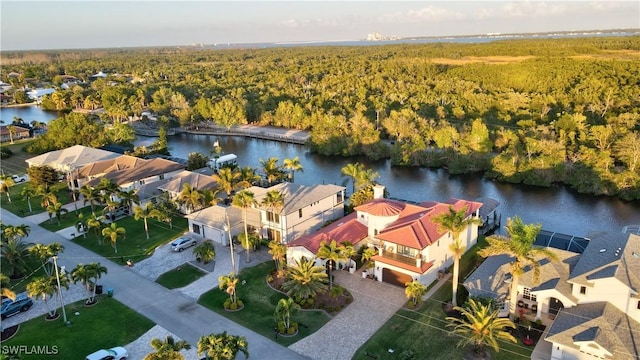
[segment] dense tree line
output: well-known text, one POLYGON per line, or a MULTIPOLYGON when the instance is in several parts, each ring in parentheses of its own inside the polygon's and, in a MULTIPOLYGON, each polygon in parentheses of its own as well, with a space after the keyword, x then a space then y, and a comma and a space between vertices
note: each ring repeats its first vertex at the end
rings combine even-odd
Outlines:
POLYGON ((87 81, 55 93, 44 102, 60 110, 104 108, 103 122, 117 123, 150 108, 166 126, 206 126, 210 124, 227 127, 247 123, 311 130, 310 148, 324 155, 365 155, 371 158, 391 158, 393 165, 445 167, 452 173, 482 172, 485 176, 503 181, 547 186, 562 182, 583 193, 615 195, 625 199, 640 199, 640 116, 638 112, 640 96, 640 37, 625 37, 499 41, 483 44, 434 44, 349 47, 308 47, 220 50, 190 48, 94 50, 57 52, 3 53, 2 80, 19 85, 31 81, 50 82, 67 73, 87 81), (94 80, 91 76, 101 70, 110 76, 94 80), (6 78, 11 71, 22 74, 19 78, 6 78))

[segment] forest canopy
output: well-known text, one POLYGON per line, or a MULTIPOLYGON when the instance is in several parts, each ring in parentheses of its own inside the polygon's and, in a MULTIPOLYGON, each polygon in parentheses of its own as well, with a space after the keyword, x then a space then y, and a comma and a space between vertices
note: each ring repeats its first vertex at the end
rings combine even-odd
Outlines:
POLYGON ((218 126, 227 128, 246 123, 310 130, 310 149, 328 156, 366 155, 371 158, 390 158, 393 165, 443 167, 452 173, 478 172, 501 181, 546 186, 561 182, 583 193, 614 195, 624 199, 640 199, 640 36, 534 40, 512 40, 478 44, 448 43, 329 47, 303 47, 221 50, 193 48, 162 48, 2 53, 2 80, 19 88, 36 84, 61 85, 69 74, 79 80, 65 90, 61 89, 43 103, 59 111, 105 109, 101 122, 115 124, 148 110, 157 115, 164 126, 191 127, 218 126), (99 71, 109 74, 106 78, 91 77, 99 71), (19 77, 8 78, 9 73, 18 73, 19 77))

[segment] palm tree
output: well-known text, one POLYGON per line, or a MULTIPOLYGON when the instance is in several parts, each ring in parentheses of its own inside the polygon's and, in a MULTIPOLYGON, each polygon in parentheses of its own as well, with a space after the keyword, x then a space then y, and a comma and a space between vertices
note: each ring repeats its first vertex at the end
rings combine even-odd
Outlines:
POLYGON ((118 193, 118 197, 120 198, 121 204, 124 204, 127 208, 130 214, 131 209, 133 208, 133 204, 139 204, 139 197, 135 192, 135 190, 131 190, 127 191, 119 189, 117 193, 118 193))
POLYGON ((320 241, 320 246, 317 252, 317 257, 321 259, 326 260, 326 265, 329 272, 329 291, 332 287, 332 277, 331 273, 334 266, 340 261, 346 259, 343 251, 345 247, 337 244, 336 240, 332 240, 328 244, 326 240, 320 241))
POLYGON ((93 213, 91 217, 87 219, 87 227, 90 229, 94 228, 96 231, 96 236, 100 245, 102 244, 102 239, 100 235, 101 233, 104 217, 102 216, 97 216, 93 213))
POLYGON ((147 220, 148 218, 152 218, 157 216, 155 206, 149 201, 144 208, 139 206, 134 207, 134 219, 137 221, 143 219, 144 223, 144 227, 147 241, 149 239, 148 223, 147 220))
POLYGON ((153 353, 147 354, 144 358, 144 360, 184 360, 184 356, 179 352, 184 349, 187 350, 191 349, 191 345, 183 340, 176 341, 172 336, 168 336, 163 340, 154 337, 150 343, 151 347, 155 350, 153 353))
POLYGON ((0 247, 0 251, 2 259, 2 263, 3 271, 9 271, 12 278, 18 278, 27 271, 27 260, 30 254, 29 251, 30 243, 27 243, 19 239, 9 239, 4 241, 0 247))
POLYGON ((283 322, 286 330, 288 330, 291 326, 291 316, 294 311, 300 309, 300 306, 296 303, 294 301, 291 297, 287 298, 283 298, 279 300, 277 304, 274 312, 274 316, 276 323, 283 322))
POLYGON ((236 287, 237 288, 238 279, 233 272, 228 275, 223 275, 218 278, 219 284, 219 289, 226 289, 226 293, 229 295, 231 303, 237 303, 236 287))
POLYGON ((29 184, 21 189, 21 196, 27 201, 29 210, 29 214, 33 212, 32 205, 30 201, 37 193, 35 188, 30 184, 29 184))
POLYGON ((110 179, 103 177, 100 181, 96 188, 101 195, 101 196, 105 204, 108 200, 112 200, 112 195, 117 193, 120 187, 110 179))
POLYGON ((39 243, 34 245, 29 248, 30 255, 36 258, 40 261, 45 272, 49 276, 53 275, 54 268, 52 263, 50 260, 55 256, 64 251, 64 246, 57 242, 56 242, 46 245, 39 243))
POLYGON ((470 225, 481 225, 481 220, 475 217, 467 217, 467 208, 466 206, 458 212, 450 205, 447 212, 433 217, 433 221, 437 224, 439 232, 447 232, 452 236, 453 241, 449 246, 449 250, 451 251, 453 258, 452 293, 452 305, 457 307, 457 296, 459 277, 459 262, 466 248, 460 238, 460 234, 466 231, 470 225))
POLYGON ((52 191, 47 190, 46 186, 42 185, 40 185, 37 189, 37 194, 41 196, 41 207, 45 209, 46 210, 51 204, 59 202, 56 194, 52 191))
POLYGON ((538 283, 540 275, 540 261, 545 258, 555 261, 557 258, 556 254, 547 248, 534 246, 534 243, 541 228, 540 224, 526 224, 517 216, 512 219, 508 219, 505 227, 508 237, 492 236, 487 238, 488 246, 478 251, 478 254, 483 257, 506 254, 514 258, 510 265, 510 269, 512 277, 510 292, 510 312, 513 317, 515 315, 517 299, 517 292, 519 277, 525 272, 525 268, 530 267, 533 271, 533 282, 538 283))
POLYGON ((296 265, 288 267, 288 280, 283 283, 282 287, 286 292, 287 295, 298 299, 306 299, 314 297, 319 293, 324 293, 327 289, 327 275, 323 266, 315 266, 314 262, 303 257, 299 260, 296 260, 296 265))
POLYGON ((14 300, 16 299, 16 295, 14 291, 13 291, 9 288, 10 284, 10 278, 4 274, 0 272, 0 293, 2 297, 6 297, 12 299, 10 300, 14 300))
POLYGON ((191 186, 191 184, 184 184, 182 190, 178 196, 178 202, 185 207, 185 211, 189 213, 201 208, 204 204, 205 197, 203 193, 196 188, 191 186))
POLYGON ((79 188, 79 193, 83 196, 85 206, 88 201, 91 208, 92 214, 95 214, 95 205, 99 204, 101 199, 99 192, 97 189, 89 185, 85 185, 79 188))
POLYGON ((10 225, 2 225, 2 237, 5 241, 12 240, 20 240, 28 236, 31 230, 29 225, 24 224, 19 225, 14 226, 10 225))
POLYGON ((90 300, 91 296, 91 280, 92 276, 90 268, 80 263, 71 271, 71 281, 75 284, 81 282, 85 288, 86 296, 85 304, 90 304, 93 302, 90 300))
POLYGON ((422 296, 426 293, 427 289, 425 285, 414 279, 413 281, 405 283, 405 293, 407 297, 413 304, 415 306, 422 302, 422 296))
POLYGON ((299 160, 298 156, 294 157, 296 158, 290 159, 285 158, 283 161, 283 167, 288 170, 290 171, 289 175, 289 179, 293 184, 294 180, 295 172, 297 171, 304 172, 304 170, 299 160))
POLYGON ((174 202, 167 198, 161 198, 157 203, 155 207, 154 217, 159 221, 169 223, 171 229, 173 229, 173 225, 172 221, 174 213, 177 213, 177 206, 174 202))
POLYGON ((286 245, 285 245, 280 242, 276 240, 273 240, 268 243, 269 249, 268 253, 273 257, 278 273, 278 277, 283 273, 286 262, 286 257, 287 249, 286 245))
POLYGON ((349 241, 344 241, 342 244, 342 252, 345 259, 350 261, 347 265, 349 268, 356 265, 353 262, 353 258, 357 253, 355 248, 353 244, 349 241))
POLYGON ((126 229, 122 227, 118 227, 114 221, 109 227, 102 229, 102 234, 104 238, 110 241, 116 253, 117 253, 117 241, 126 239, 126 229))
POLYGON ((205 355, 205 359, 226 360, 232 360, 236 358, 238 352, 242 352, 247 359, 249 357, 248 348, 248 344, 245 337, 230 335, 229 336, 225 330, 222 334, 211 334, 207 336, 202 336, 199 340, 197 345, 198 351, 198 356, 205 355))
POLYGON ((375 262, 371 261, 371 260, 374 256, 378 254, 378 252, 374 249, 376 248, 368 247, 363 251, 362 256, 362 262, 367 264, 367 269, 373 268, 375 266, 375 262))
POLYGON ((253 193, 245 190, 243 190, 235 194, 232 201, 232 205, 243 209, 243 220, 244 224, 245 242, 247 243, 242 245, 245 246, 247 256, 246 257, 246 263, 250 262, 250 242, 248 234, 247 215, 248 208, 249 208, 257 204, 253 193))
POLYGON ((241 177, 241 173, 229 167, 225 167, 218 170, 217 174, 213 174, 212 177, 217 184, 218 184, 219 188, 226 192, 227 198, 231 198, 231 194, 237 187, 238 182, 241 177))
POLYGON ((266 160, 260 158, 260 162, 262 166, 262 169, 266 177, 269 187, 277 180, 281 178, 282 172, 278 163, 279 159, 275 157, 271 157, 266 160))
POLYGON ((357 162, 355 163, 350 163, 344 166, 341 170, 343 176, 351 178, 352 184, 352 193, 356 193, 356 187, 357 179, 361 178, 362 174, 365 170, 363 165, 357 162))
POLYGON ((0 178, 0 192, 2 193, 6 193, 7 198, 9 203, 11 203, 10 190, 11 187, 15 185, 15 182, 11 176, 7 175, 1 175, 0 178))
POLYGON ((492 310, 491 305, 485 305, 470 298, 468 308, 462 307, 455 307, 465 318, 449 317, 445 318, 452 322, 446 326, 453 327, 453 332, 462 336, 457 346, 464 346, 471 345, 473 355, 480 359, 486 358, 486 353, 485 346, 490 346, 498 353, 499 347, 498 341, 510 341, 517 344, 517 341, 505 328, 509 327, 515 329, 514 323, 505 318, 498 318, 498 310, 492 310))
POLYGON ((17 132, 16 127, 13 125, 7 125, 6 128, 8 130, 10 138, 10 143, 13 144, 14 144, 13 135, 15 135, 17 132))
POLYGON ((91 263, 86 265, 91 276, 93 280, 93 287, 90 299, 89 299, 92 304, 95 300, 96 290, 98 280, 100 279, 103 274, 107 274, 108 270, 105 266, 103 266, 99 263, 91 263))
POLYGON ((198 261, 202 261, 205 264, 207 264, 214 260, 216 255, 214 245, 211 240, 207 240, 194 247, 193 252, 194 255, 198 261))
POLYGON ((34 279, 29 283, 27 284, 26 289, 29 297, 40 298, 44 301, 46 307, 49 314, 48 317, 51 318, 55 317, 56 313, 56 308, 50 309, 48 301, 56 293, 57 285, 55 277, 47 276, 49 277, 39 277, 34 279))
POLYGON ((54 215, 57 222, 60 227, 61 225, 61 219, 62 215, 68 213, 68 209, 64 208, 62 203, 57 201, 52 203, 47 207, 47 212, 49 213, 49 217, 53 219, 54 215))
POLYGON ((260 181, 261 179, 260 175, 256 174, 255 170, 249 166, 241 168, 238 171, 240 175, 238 180, 237 187, 241 189, 245 189, 252 186, 255 183, 260 181))

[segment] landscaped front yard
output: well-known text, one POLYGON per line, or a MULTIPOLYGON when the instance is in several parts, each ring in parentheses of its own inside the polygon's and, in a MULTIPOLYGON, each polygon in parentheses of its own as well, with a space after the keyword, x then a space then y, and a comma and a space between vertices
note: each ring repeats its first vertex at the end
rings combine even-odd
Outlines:
POLYGON ((169 224, 152 219, 148 219, 149 231, 149 239, 146 238, 143 220, 136 221, 133 216, 129 216, 115 221, 118 227, 122 227, 126 229, 125 239, 116 241, 117 253, 109 240, 105 240, 102 235, 98 238, 94 229, 90 229, 86 235, 86 239, 82 236, 78 236, 72 241, 104 257, 114 259, 124 264, 127 260, 133 260, 134 264, 146 258, 152 254, 156 247, 176 238, 184 233, 187 229, 188 223, 187 219, 180 217, 175 217, 173 221, 173 228, 170 228, 169 224))
POLYGON ((198 303, 226 317, 235 322, 277 342, 284 346, 288 346, 313 333, 329 321, 329 317, 322 311, 314 310, 303 310, 295 312, 292 316, 292 321, 300 323, 299 333, 292 337, 274 336, 276 324, 274 320, 274 311, 278 301, 287 296, 274 290, 268 286, 266 281, 267 275, 274 271, 275 267, 273 261, 269 261, 250 268, 245 269, 238 275, 237 297, 244 302, 244 309, 234 312, 228 312, 224 310, 223 303, 229 297, 225 291, 218 289, 214 289, 201 296, 198 303))
MULTIPOLYGON (((452 292, 449 280, 430 298, 417 310, 401 309, 362 346, 355 355, 354 359, 362 360, 379 359, 402 359, 406 360, 431 359, 456 360, 463 359, 466 349, 457 347, 459 336, 451 333, 451 329, 446 326, 449 322, 445 319, 447 315, 443 311, 442 304, 451 301, 452 292)), ((526 347, 522 343, 516 344, 500 341, 500 352, 496 353, 491 349, 492 359, 502 359, 506 360, 530 358, 533 347, 526 347)), ((483 239, 464 255, 460 263, 460 283, 473 270, 478 260, 477 251, 488 243, 483 239)), ((458 298, 466 298, 467 292, 461 285, 458 294, 458 298)))
MULTIPOLYGON (((10 192, 11 202, 9 202, 5 193, 0 194, 1 199, 0 202, 1 207, 9 211, 18 216, 23 217, 40 213, 47 211, 41 207, 42 196, 34 196, 28 201, 21 195, 22 189, 26 187, 29 183, 27 182, 23 182, 10 187, 10 192), (31 213, 29 210, 29 201, 31 204, 31 213)), ((63 189, 56 192, 56 195, 59 201, 64 204, 68 203, 72 201, 70 192, 66 189, 63 189)))
POLYGON ((3 348, 14 346, 25 345, 30 349, 35 346, 44 347, 52 352, 57 348, 57 353, 45 356, 41 354, 23 355, 20 359, 79 359, 99 349, 125 345, 135 340, 155 325, 153 322, 130 309, 113 298, 101 296, 97 305, 89 307, 83 306, 84 300, 65 306, 66 314, 72 326, 65 326, 61 315, 56 321, 44 321, 44 315, 21 324, 18 333, 12 338, 2 343, 3 348))

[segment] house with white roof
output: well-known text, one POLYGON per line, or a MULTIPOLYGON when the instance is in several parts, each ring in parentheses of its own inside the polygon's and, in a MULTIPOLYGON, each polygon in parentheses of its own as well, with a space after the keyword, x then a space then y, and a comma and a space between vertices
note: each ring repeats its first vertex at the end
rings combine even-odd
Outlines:
MULTIPOLYGON (((522 315, 550 322, 547 331, 531 357, 535 359, 639 359, 640 353, 640 235, 623 233, 617 234, 606 233, 592 238, 582 254, 550 248, 558 257, 558 261, 541 260, 540 282, 534 283, 531 269, 527 267, 519 279, 517 306, 522 315)), ((506 302, 509 290, 509 263, 512 259, 507 256, 493 256, 486 259, 463 284, 472 296, 490 296, 506 302)))
POLYGON ((67 148, 53 151, 30 158, 25 160, 29 167, 34 166, 40 166, 47 165, 61 172, 66 173, 70 171, 74 171, 86 165, 105 160, 116 158, 121 156, 121 154, 109 151, 78 145, 67 148))

